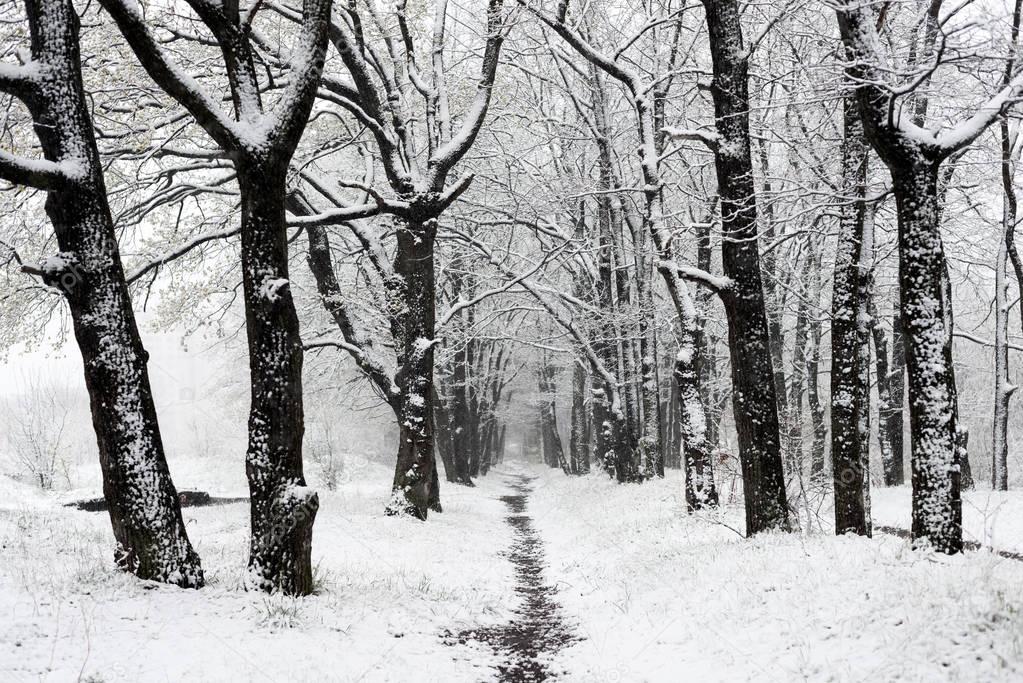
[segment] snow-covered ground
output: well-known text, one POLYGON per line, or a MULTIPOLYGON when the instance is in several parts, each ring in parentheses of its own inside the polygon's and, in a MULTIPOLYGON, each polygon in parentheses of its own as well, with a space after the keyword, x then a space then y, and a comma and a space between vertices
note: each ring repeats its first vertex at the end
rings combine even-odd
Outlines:
MULTIPOLYGON (((535 522, 547 544, 547 556, 564 605, 584 638, 557 659, 575 680, 637 681, 706 680, 854 680, 1019 680, 1023 673, 1023 564, 986 552, 969 552, 957 558, 911 551, 906 541, 882 534, 873 539, 813 534, 771 534, 741 539, 742 513, 736 506, 701 518, 686 517, 678 473, 641 486, 619 487, 598 474, 569 482, 557 472, 541 472, 531 503, 535 522)), ((909 497, 899 492, 876 492, 888 523, 908 526, 909 497)), ((1013 498, 1017 515, 1023 510, 1023 495, 1013 498)))
POLYGON ((487 679, 494 656, 489 652, 442 645, 439 634, 471 625, 500 623, 509 616, 513 570, 501 556, 512 538, 498 499, 505 487, 495 476, 473 489, 451 486, 444 490, 445 514, 433 516, 427 525, 383 516, 392 471, 369 464, 335 493, 320 491, 321 505, 314 531, 314 560, 319 588, 313 597, 296 599, 245 592, 240 586, 247 555, 248 504, 183 509, 189 533, 203 561, 209 586, 197 592, 143 584, 113 570, 108 515, 73 511, 3 478, 0 485, 0 681, 258 681, 354 681, 397 680, 438 681, 487 679))
MULTIPOLYGON (((445 511, 425 524, 382 515, 391 473, 386 467, 364 464, 334 492, 323 492, 313 537, 319 588, 314 596, 298 600, 245 592, 240 586, 246 557, 247 505, 184 509, 190 534, 202 557, 210 586, 198 592, 146 585, 113 570, 107 516, 59 507, 61 500, 0 477, 0 681, 279 681, 495 681, 497 657, 484 645, 451 645, 450 633, 506 623, 517 605, 514 570, 505 553, 513 537, 500 496, 509 493, 509 473, 533 477, 526 511, 544 544, 546 583, 555 586, 562 616, 580 639, 549 658, 548 670, 569 681, 789 680, 1019 680, 1023 673, 1023 563, 980 551, 951 558, 910 550, 904 540, 880 534, 874 539, 795 534, 740 538, 742 510, 733 506, 713 515, 686 516, 679 473, 641 485, 617 486, 600 473, 573 479, 540 466, 509 463, 471 489, 447 485, 443 491, 445 511)), ((976 492, 967 501, 967 535, 1006 549, 1022 547, 1023 495, 976 492)), ((884 524, 908 525, 908 490, 874 491, 875 519, 884 524)))

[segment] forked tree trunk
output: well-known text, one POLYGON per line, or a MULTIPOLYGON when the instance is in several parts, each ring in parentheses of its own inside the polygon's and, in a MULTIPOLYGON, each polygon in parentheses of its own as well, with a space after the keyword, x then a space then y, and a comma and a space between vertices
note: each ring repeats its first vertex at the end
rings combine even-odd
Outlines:
POLYGON ((190 587, 202 587, 205 575, 187 536, 176 491, 168 469, 147 370, 148 355, 142 346, 122 265, 80 69, 78 16, 73 5, 65 0, 27 0, 26 9, 30 24, 32 59, 44 77, 20 95, 31 113, 46 160, 74 165, 74 176, 50 188, 44 208, 53 225, 60 253, 46 260, 40 268, 44 281, 62 292, 70 310, 75 337, 81 353, 103 478, 103 489, 117 546, 115 558, 119 567, 141 578, 190 587))

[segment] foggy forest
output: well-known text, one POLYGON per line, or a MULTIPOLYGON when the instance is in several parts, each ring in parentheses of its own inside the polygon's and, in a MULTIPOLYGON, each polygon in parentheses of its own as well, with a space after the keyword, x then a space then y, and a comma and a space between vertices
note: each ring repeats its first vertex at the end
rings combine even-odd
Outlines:
POLYGON ((1023 436, 1023 259, 1017 245, 1023 114, 1021 0, 0 0, 0 681, 1023 681, 1023 436))

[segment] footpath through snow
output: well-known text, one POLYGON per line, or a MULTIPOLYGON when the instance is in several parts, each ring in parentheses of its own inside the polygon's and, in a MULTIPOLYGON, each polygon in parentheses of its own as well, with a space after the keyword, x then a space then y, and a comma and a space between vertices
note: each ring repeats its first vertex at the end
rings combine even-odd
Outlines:
MULTIPOLYGON (((508 464, 471 487, 445 486, 444 511, 425 524, 383 516, 390 469, 363 463, 333 492, 323 491, 314 536, 317 592, 307 599, 293 599, 245 592, 240 585, 246 561, 248 508, 244 503, 183 510, 189 531, 203 559, 210 585, 199 592, 143 584, 113 568, 107 515, 60 507, 61 499, 0 479, 0 681, 400 681, 457 682, 556 678, 560 681, 1020 680, 1023 675, 1023 563, 982 551, 949 557, 910 550, 905 540, 880 534, 874 539, 793 534, 740 538, 742 510, 735 500, 718 513, 687 516, 680 473, 639 485, 618 485, 599 473, 573 479, 543 466, 508 464)), ((1023 494, 976 494, 968 503, 968 534, 1007 550, 1023 546, 1015 525, 1023 515, 1023 494)), ((897 490, 874 492, 876 522, 906 525, 909 497, 897 490)), ((233 495, 214 480, 183 477, 180 485, 233 495)))
POLYGON ((516 593, 519 603, 512 621, 500 626, 468 630, 458 635, 457 642, 464 643, 479 641, 492 647, 504 659, 497 667, 500 680, 511 683, 523 681, 543 681, 552 676, 550 661, 563 647, 577 639, 563 618, 553 589, 544 578, 546 567, 542 542, 527 511, 527 499, 531 491, 530 478, 518 474, 509 478, 514 493, 500 497, 510 510, 507 520, 516 533, 514 543, 508 555, 515 568, 516 578, 516 593))

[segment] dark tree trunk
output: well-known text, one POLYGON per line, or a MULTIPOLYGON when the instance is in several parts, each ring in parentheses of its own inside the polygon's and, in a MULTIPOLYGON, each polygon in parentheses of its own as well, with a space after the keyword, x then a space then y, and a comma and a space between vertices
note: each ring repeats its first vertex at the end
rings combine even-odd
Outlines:
POLYGON ((303 474, 302 443, 304 430, 302 388, 303 351, 298 318, 290 288, 288 254, 285 226, 285 180, 287 160, 242 157, 237 163, 242 210, 242 266, 251 391, 246 468, 250 492, 251 537, 249 567, 254 579, 264 591, 280 590, 292 595, 305 595, 312 592, 311 537, 319 500, 315 492, 307 487, 303 474))
POLYGON ((704 0, 712 53, 713 77, 711 92, 714 102, 718 140, 715 159, 723 229, 722 258, 724 274, 732 280, 732 290, 723 298, 728 317, 733 387, 733 407, 743 475, 747 533, 752 534, 771 529, 790 529, 780 446, 778 407, 759 257, 756 202, 749 135, 748 58, 744 52, 738 4, 735 0, 704 0))
POLYGON ((943 248, 935 220, 938 214, 937 165, 922 160, 904 165, 890 164, 899 214, 901 317, 903 322, 909 391, 913 496, 912 532, 915 539, 926 538, 939 551, 953 553, 962 551, 962 514, 960 492, 960 457, 956 428, 956 390, 952 364, 951 313, 946 283, 947 273, 943 248))
MULTIPOLYGON (((666 375, 670 378, 670 389, 669 400, 665 412, 666 418, 666 440, 667 444, 666 466, 672 469, 680 469, 682 465, 681 451, 682 447, 681 422, 679 413, 680 401, 678 383, 671 372, 666 375)), ((701 399, 703 396, 702 385, 701 387, 701 399)), ((699 373, 697 380, 699 384, 699 373)))
POLYGON ((897 476, 890 438, 887 428, 892 409, 891 380, 889 369, 889 361, 888 342, 876 307, 873 290, 868 298, 868 311, 871 323, 871 332, 875 353, 875 372, 877 379, 878 403, 878 440, 883 472, 883 479, 885 486, 894 486, 901 475, 897 476))
MULTIPOLYGON (((820 397, 819 374, 822 328, 820 316, 811 316, 808 322, 808 347, 806 353, 806 374, 807 399, 813 435, 811 450, 811 463, 810 472, 812 481, 819 482, 824 478, 827 443, 827 424, 825 418, 825 409, 820 397)), ((818 301, 815 293, 820 289, 820 264, 817 250, 810 241, 811 249, 806 258, 813 264, 807 291, 815 296, 814 301, 818 301)))
POLYGON ((434 392, 433 411, 435 442, 435 448, 437 453, 441 458, 445 471, 446 480, 451 483, 457 483, 456 471, 453 457, 452 428, 449 411, 446 407, 446 402, 441 398, 442 394, 435 383, 434 392))
POLYGON ((971 490, 975 488, 975 482, 972 473, 972 468, 970 464, 968 447, 969 445, 969 431, 961 427, 958 434, 958 442, 961 459, 960 467, 961 471, 961 490, 971 490))
POLYGON ((557 423, 556 388, 554 381, 556 370, 544 357, 543 364, 538 372, 538 386, 540 393, 540 406, 541 428, 544 438, 545 457, 549 466, 553 468, 559 467, 567 474, 573 473, 565 456, 564 450, 557 423))
POLYGON ((792 367, 788 389, 785 426, 786 441, 784 450, 787 474, 790 478, 801 478, 804 461, 803 416, 802 413, 803 399, 806 387, 805 376, 807 370, 806 361, 806 351, 809 334, 809 298, 806 289, 807 279, 813 266, 812 259, 806 256, 802 269, 802 290, 797 305, 796 320, 792 350, 792 367))
MULTIPOLYGON (((940 232, 941 197, 938 190, 940 165, 955 149, 918 140, 890 118, 890 93, 877 84, 881 75, 877 60, 875 16, 864 8, 847 6, 838 10, 839 29, 850 56, 849 71, 858 84, 857 99, 867 137, 890 171, 897 208, 899 231, 900 314, 903 328, 909 395, 913 497, 912 536, 947 554, 962 552, 962 514, 960 493, 961 459, 957 430, 957 399, 952 355, 952 334, 953 324, 947 268, 940 232)), ((917 99, 916 125, 923 125, 927 97, 917 99)), ((938 26, 932 5, 927 39, 931 47, 938 26)))
POLYGON ((80 69, 79 20, 72 3, 61 0, 27 0, 26 9, 30 24, 32 58, 49 68, 47 80, 35 84, 23 98, 31 114, 45 158, 51 162, 79 164, 78 176, 59 183, 49 191, 44 208, 53 225, 60 254, 45 261, 41 268, 43 280, 63 293, 71 314, 75 337, 80 350, 100 459, 104 493, 117 546, 115 558, 119 567, 141 578, 190 587, 201 587, 205 580, 200 562, 187 537, 178 497, 168 469, 147 370, 148 354, 142 346, 123 270, 80 69))
POLYGON ((496 462, 498 464, 503 462, 505 454, 506 438, 506 431, 507 425, 502 424, 500 430, 500 435, 498 441, 497 455, 496 462))
POLYGON ((587 414, 585 397, 587 385, 586 371, 580 361, 576 361, 573 366, 573 398, 571 415, 570 457, 569 468, 572 473, 579 474, 586 474, 589 470, 589 459, 585 437, 587 414))
MULTIPOLYGON (((891 465, 885 470, 891 476, 886 483, 890 486, 898 486, 905 483, 905 471, 904 422, 905 400, 906 344, 900 310, 896 310, 893 316, 892 352, 888 386, 890 406, 884 425, 891 451, 891 465)), ((894 293, 896 301, 900 299, 898 290, 894 293)))
POLYGON ((868 253, 865 198, 868 151, 855 101, 847 96, 843 101, 844 118, 842 207, 834 274, 834 284, 832 304, 831 449, 834 488, 835 534, 853 533, 870 536, 871 532, 869 486, 869 354, 863 354, 869 343, 867 324, 868 268, 865 257, 868 253))
POLYGON ((400 294, 392 298, 391 305, 402 309, 389 312, 393 318, 399 369, 395 381, 400 391, 399 444, 391 497, 386 509, 389 514, 409 514, 423 520, 427 518, 437 481, 432 474, 436 469, 433 447, 433 433, 431 421, 435 330, 435 299, 434 248, 437 225, 435 218, 421 221, 396 219, 397 249, 394 264, 400 294))

